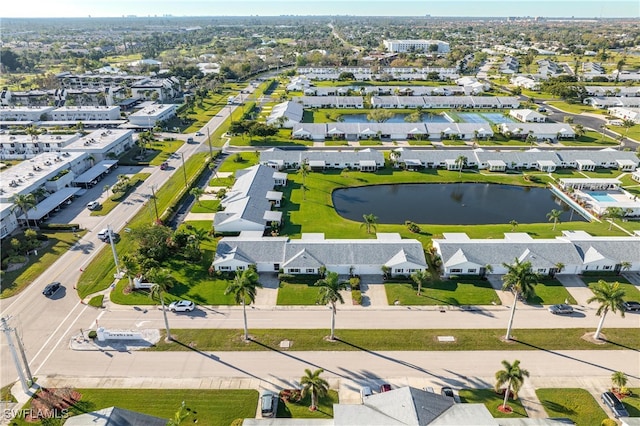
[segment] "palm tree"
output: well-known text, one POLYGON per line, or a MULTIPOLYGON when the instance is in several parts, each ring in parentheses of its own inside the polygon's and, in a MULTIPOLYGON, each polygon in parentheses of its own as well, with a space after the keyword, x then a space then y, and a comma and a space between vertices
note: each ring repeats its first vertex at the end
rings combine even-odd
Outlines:
POLYGON ((310 168, 308 164, 308 160, 306 158, 300 165, 298 172, 301 175, 302 179, 303 201, 304 200, 306 199, 305 193, 306 195, 306 184, 305 186, 306 178, 310 172, 310 168))
POLYGON ((554 264, 555 271, 553 274, 554 278, 555 276, 555 275, 561 272, 565 268, 565 264, 561 262, 556 262, 558 263, 554 264))
POLYGON ((620 261, 620 269, 618 273, 619 276, 623 271, 628 271, 631 267, 632 266, 631 262, 626 261, 622 261, 621 263, 620 261))
POLYGON ((233 294, 234 296, 235 302, 241 304, 243 308, 244 328, 244 340, 248 341, 249 339, 246 312, 246 304, 251 305, 255 300, 257 288, 262 288, 262 286, 258 281, 259 278, 257 273, 252 266, 240 272, 238 270, 234 279, 225 290, 225 295, 233 294))
POLYGON ((129 254, 124 254, 120 260, 127 276, 129 281, 129 287, 133 289, 133 281, 132 276, 139 272, 139 264, 136 258, 129 254))
POLYGON ((198 204, 199 205, 201 205, 200 197, 204 194, 204 190, 202 188, 198 187, 193 187, 189 192, 189 194, 193 196, 198 204))
POLYGON ((400 152, 398 152, 393 150, 389 153, 389 157, 391 161, 392 160, 394 167, 401 155, 400 152))
POLYGON ((35 202, 37 203, 42 199, 44 199, 47 192, 45 188, 41 186, 31 192, 31 193, 34 197, 35 202))
POLYGON ((317 403, 318 397, 324 397, 328 393, 329 385, 326 380, 319 376, 325 371, 321 368, 313 372, 309 369, 305 369, 305 376, 302 377, 300 381, 301 385, 303 385, 302 394, 303 398, 309 391, 311 395, 311 404, 309 409, 313 411, 317 410, 317 403))
POLYGON ((561 210, 553 209, 547 215, 547 217, 549 221, 553 221, 554 225, 553 226, 553 230, 555 231, 557 223, 561 222, 560 221, 560 216, 562 215, 562 211, 561 210))
POLYGON ((339 281, 337 272, 328 272, 325 278, 319 280, 314 284, 320 287, 318 298, 318 303, 323 305, 330 304, 332 313, 331 322, 331 331, 329 339, 332 341, 335 340, 335 326, 336 306, 336 302, 344 303, 344 299, 340 293, 341 290, 346 290, 347 284, 344 282, 339 281))
POLYGON ((421 294, 422 286, 424 285, 426 286, 428 282, 431 278, 431 274, 428 270, 424 269, 425 270, 419 270, 415 272, 411 275, 411 279, 418 285, 417 294, 419 297, 421 294))
POLYGON ((517 257, 512 265, 504 263, 502 264, 509 271, 502 277, 503 283, 502 290, 511 290, 514 294, 514 299, 506 335, 506 340, 511 340, 511 331, 517 303, 520 294, 526 299, 534 293, 534 286, 539 277, 532 270, 531 263, 527 261, 521 263, 517 257))
POLYGON ((35 198, 33 194, 15 194, 10 198, 10 202, 13 203, 13 208, 18 209, 25 215, 27 226, 30 230, 30 226, 28 218, 28 211, 36 206, 35 198))
POLYGON ((361 224, 361 227, 365 226, 367 231, 367 233, 371 233, 371 229, 372 229, 377 232, 377 223, 378 217, 372 213, 367 215, 363 215, 364 223, 361 224))
POLYGON ((628 378, 627 376, 624 372, 620 371, 617 371, 612 374, 611 379, 613 386, 619 390, 625 387, 628 382, 628 378))
POLYGON ((520 360, 515 360, 512 365, 507 361, 503 359, 502 364, 505 370, 499 370, 495 375, 496 380, 495 389, 497 393, 506 382, 505 396, 502 407, 505 409, 509 409, 507 402, 512 389, 515 397, 517 393, 522 387, 525 377, 529 377, 529 371, 520 368, 520 360))
POLYGON ((108 198, 109 194, 110 185, 107 184, 103 186, 103 190, 107 195, 108 198))
POLYGON ((493 271, 493 266, 490 264, 485 264, 480 270, 481 273, 480 274, 481 278, 484 278, 488 274, 492 273, 493 271))
POLYGON ((585 132, 584 126, 581 124, 575 124, 574 126, 574 130, 577 137, 581 137, 584 136, 585 132))
POLYGON ((621 316, 625 317, 625 310, 623 305, 625 293, 624 289, 620 288, 620 283, 618 282, 611 283, 600 279, 597 284, 592 289, 594 296, 588 299, 586 303, 597 302, 599 306, 596 312, 596 316, 601 316, 597 329, 594 335, 594 339, 598 340, 607 314, 610 310, 614 313, 620 311, 621 316))
POLYGON ((511 231, 514 231, 517 227, 520 224, 515 220, 511 220, 509 223, 510 226, 511 224, 511 231))
POLYGON ((466 156, 462 155, 461 155, 456 158, 455 163, 458 167, 459 171, 459 176, 460 178, 461 174, 463 168, 467 161, 468 160, 466 156))
POLYGON ((623 218, 625 213, 623 209, 619 207, 608 207, 605 211, 602 216, 605 218, 609 219, 610 227, 609 225, 609 230, 611 230, 615 219, 621 219, 623 218))
POLYGON ((148 278, 153 284, 150 290, 150 297, 153 299, 159 299, 161 303, 166 330, 166 336, 165 341, 168 342, 172 340, 164 302, 164 295, 173 285, 173 278, 168 269, 162 269, 152 268, 148 273, 148 278))

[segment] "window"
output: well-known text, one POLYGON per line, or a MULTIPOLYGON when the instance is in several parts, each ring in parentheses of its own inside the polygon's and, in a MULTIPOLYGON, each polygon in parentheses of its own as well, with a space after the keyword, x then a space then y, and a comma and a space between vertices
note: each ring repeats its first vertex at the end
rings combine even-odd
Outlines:
POLYGON ((225 271, 232 269, 228 266, 221 266, 217 269, 224 271, 225 271))
POLYGON ((237 266, 237 267, 236 269, 240 271, 244 270, 246 268, 243 266, 237 266))
POLYGON ((289 273, 300 273, 300 269, 298 268, 290 268, 289 271, 289 273))
POLYGON ((538 268, 537 271, 539 273, 543 273, 547 270, 544 268, 538 268))
POLYGON ((394 272, 397 273, 404 273, 404 269, 395 269, 394 272))
POLYGON ((468 269, 468 271, 466 271, 470 274, 473 274, 477 272, 477 269, 468 269))
POLYGON ((603 270, 609 270, 613 268, 609 265, 605 265, 607 266, 603 266, 603 270))
POLYGON ((462 269, 452 269, 451 268, 450 273, 462 273, 462 269))
POLYGON ((306 273, 315 273, 315 269, 313 268, 307 268, 306 271, 306 273))
POLYGON ((274 271, 278 271, 280 270, 280 266, 279 263, 274 263, 274 271))

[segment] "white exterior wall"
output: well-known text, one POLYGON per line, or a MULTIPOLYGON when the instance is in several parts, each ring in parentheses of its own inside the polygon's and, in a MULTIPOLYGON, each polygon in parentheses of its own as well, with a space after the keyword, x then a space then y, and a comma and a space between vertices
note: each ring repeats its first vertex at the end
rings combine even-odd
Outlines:
POLYGON ((586 263, 583 268, 583 271, 614 271, 616 266, 619 262, 609 259, 602 259, 602 260, 586 263))
POLYGON ((243 231, 264 231, 265 227, 265 224, 260 224, 242 219, 235 220, 229 221, 221 225, 215 227, 215 232, 238 232, 239 229, 243 231))

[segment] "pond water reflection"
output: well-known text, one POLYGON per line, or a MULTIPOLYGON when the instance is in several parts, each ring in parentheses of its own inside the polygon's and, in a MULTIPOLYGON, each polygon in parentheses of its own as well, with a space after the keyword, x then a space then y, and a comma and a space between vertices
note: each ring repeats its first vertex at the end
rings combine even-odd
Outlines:
POLYGON ((583 217, 545 188, 537 188, 508 185, 473 183, 454 183, 450 184, 410 184, 380 185, 339 189, 332 193, 333 204, 338 214, 347 219, 362 222, 362 215, 372 213, 378 217, 378 223, 401 224, 408 220, 418 223, 439 224, 506 224, 513 220, 522 223, 539 223, 548 221, 547 214, 553 209, 564 211, 559 221, 586 221, 583 217))

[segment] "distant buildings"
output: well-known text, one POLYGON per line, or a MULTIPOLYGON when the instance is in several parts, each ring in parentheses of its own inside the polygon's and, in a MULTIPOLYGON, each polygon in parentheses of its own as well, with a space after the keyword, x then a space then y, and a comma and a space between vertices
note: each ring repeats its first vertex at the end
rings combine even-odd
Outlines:
POLYGON ((176 115, 176 104, 153 104, 133 113, 128 117, 130 125, 133 127, 150 129, 156 126, 156 122, 161 122, 170 119, 176 115))
POLYGON ((406 53, 410 52, 415 53, 432 53, 445 54, 450 51, 449 43, 438 40, 384 40, 383 43, 387 51, 395 53, 406 53))

